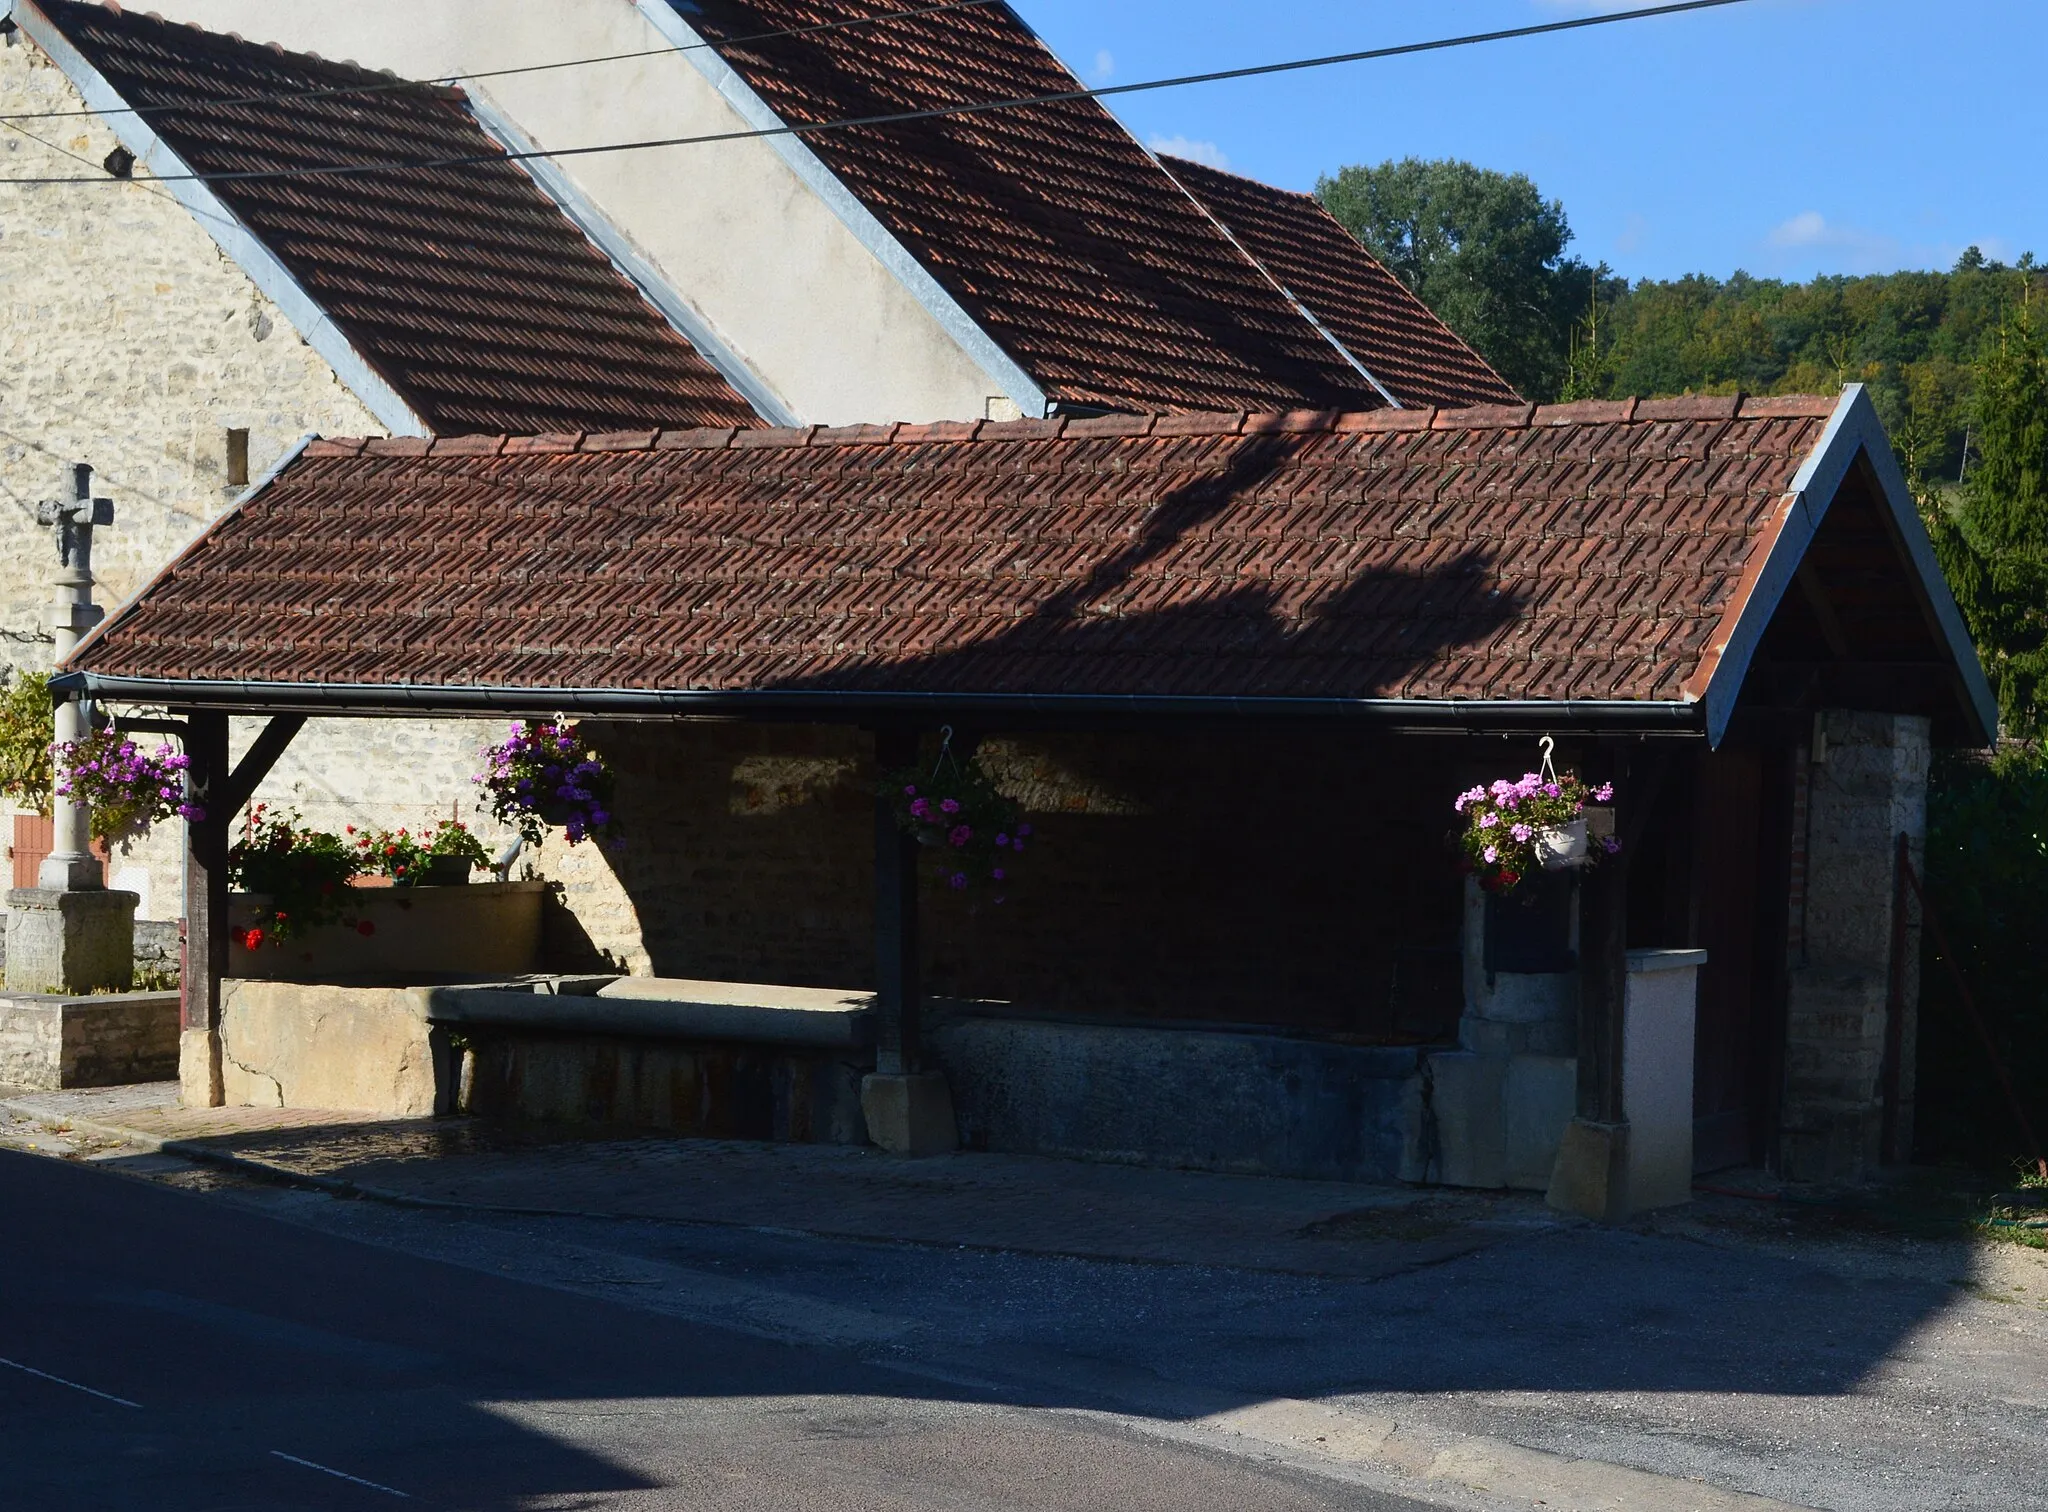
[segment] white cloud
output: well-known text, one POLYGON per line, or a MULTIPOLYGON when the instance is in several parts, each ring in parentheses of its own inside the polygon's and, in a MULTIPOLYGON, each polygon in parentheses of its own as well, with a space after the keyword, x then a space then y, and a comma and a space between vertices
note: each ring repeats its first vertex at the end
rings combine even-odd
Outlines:
POLYGON ((1771 246, 1783 249, 1826 249, 1873 258, 1895 254, 1899 250, 1896 238, 1857 227, 1830 221, 1819 211, 1806 210, 1773 227, 1767 238, 1771 246))
POLYGON ((1820 246, 1831 244, 1830 229, 1824 217, 1818 211, 1805 211, 1780 224, 1771 231, 1769 238, 1772 245, 1782 247, 1820 246))
POLYGON ((1099 85, 1107 84, 1115 74, 1115 59, 1108 49, 1098 51, 1095 56, 1090 77, 1092 83, 1099 85))
POLYGON ((1205 140, 1192 140, 1182 134, 1168 137, 1155 134, 1148 139, 1147 146, 1156 154, 1180 158, 1221 170, 1228 170, 1231 161, 1216 142, 1205 140))

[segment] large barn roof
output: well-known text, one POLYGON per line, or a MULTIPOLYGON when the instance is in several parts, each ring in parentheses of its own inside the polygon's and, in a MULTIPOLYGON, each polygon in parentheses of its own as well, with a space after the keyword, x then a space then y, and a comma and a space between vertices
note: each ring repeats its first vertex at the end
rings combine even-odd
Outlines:
POLYGON ((367 70, 80 0, 40 0, 19 12, 30 33, 123 139, 134 141, 143 170, 158 175, 358 389, 389 390, 407 414, 370 405, 391 428, 447 435, 555 428, 756 423, 753 407, 665 320, 521 168, 507 160, 456 90, 401 82, 367 70), (483 157, 462 167, 275 177, 281 170, 483 157), (323 340, 325 324, 341 334, 344 351, 323 340))
POLYGON ((1953 733, 1980 739, 1995 723, 1988 693, 1867 400, 1855 389, 1838 400, 1712 398, 1447 411, 1199 415, 936 425, 314 442, 88 639, 69 665, 102 696, 277 709, 787 712, 846 718, 906 706, 1033 712, 1383 713, 1478 720, 1506 715, 1690 727, 1719 740, 1759 650, 1786 669, 1861 666, 1894 691, 1916 686, 1953 733))
MULTIPOLYGON (((784 126, 867 119, 875 124, 804 134, 798 149, 814 156, 1057 405, 1141 412, 1327 406, 1360 409, 1409 401, 1399 384, 1376 384, 1371 362, 1305 313, 1258 251, 1224 229, 1212 207, 1185 189, 1097 100, 1066 98, 1021 107, 876 122, 877 118, 1060 95, 1082 86, 1006 3, 907 12, 896 0, 668 0, 691 35, 716 43, 716 54, 692 52, 700 66, 730 71, 735 92, 750 92, 784 126), (888 17, 887 25, 845 25, 863 16, 888 17)), ((1370 279, 1346 296, 1349 308, 1375 308, 1419 338, 1401 357, 1423 402, 1482 403, 1518 397, 1404 289, 1370 279)))

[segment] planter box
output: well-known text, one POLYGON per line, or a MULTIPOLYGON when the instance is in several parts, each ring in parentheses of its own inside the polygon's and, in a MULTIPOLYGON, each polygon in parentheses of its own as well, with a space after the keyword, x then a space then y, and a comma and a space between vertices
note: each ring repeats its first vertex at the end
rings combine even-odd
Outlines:
POLYGON ((337 923, 293 935, 281 945, 248 950, 240 943, 266 900, 254 895, 233 895, 230 900, 231 939, 227 975, 237 979, 312 982, 347 982, 381 979, 445 980, 464 978, 518 976, 538 969, 545 882, 524 881, 441 887, 351 889, 350 915, 371 925, 369 935, 337 923))

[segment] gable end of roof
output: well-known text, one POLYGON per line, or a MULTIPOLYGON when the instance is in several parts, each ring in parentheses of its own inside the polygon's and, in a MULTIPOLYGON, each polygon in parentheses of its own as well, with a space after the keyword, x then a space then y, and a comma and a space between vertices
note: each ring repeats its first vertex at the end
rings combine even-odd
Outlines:
POLYGON ((396 434, 427 435, 430 428, 368 357, 351 342, 325 308, 209 186, 194 176, 192 167, 162 138, 32 0, 16 0, 12 16, 23 31, 68 79, 88 106, 144 168, 164 182, 154 186, 185 208, 222 251, 286 317, 296 331, 383 426, 396 434))
MULTIPOLYGON (((1789 486, 1761 537, 1763 547, 1753 556, 1686 692, 1705 703, 1708 740, 1717 747, 1725 734, 1755 654, 1844 481, 1860 459, 1872 467, 1895 540, 1912 567, 1918 595, 1952 659, 1983 744, 1994 742, 1998 729, 1998 704, 1867 390, 1861 383, 1846 385, 1823 432, 1789 486)), ((1755 403, 1759 413, 1775 413, 1771 400, 1744 401, 1744 413, 1755 403)))

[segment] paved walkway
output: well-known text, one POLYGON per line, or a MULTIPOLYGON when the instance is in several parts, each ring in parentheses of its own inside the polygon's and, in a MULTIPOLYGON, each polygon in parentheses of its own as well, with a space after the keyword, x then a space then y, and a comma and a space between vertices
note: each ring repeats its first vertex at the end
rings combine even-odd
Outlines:
POLYGON ((1354 1277, 1386 1276, 1484 1248, 1504 1238, 1570 1224, 1531 1195, 1474 1194, 1239 1176, 988 1154, 905 1160, 871 1148, 694 1140, 455 1120, 383 1120, 341 1113, 241 1108, 191 1111, 177 1106, 175 1083, 133 1087, 0 1095, 0 1109, 41 1124, 388 1201, 505 1213, 706 1223, 830 1236, 1052 1255, 1354 1277))

